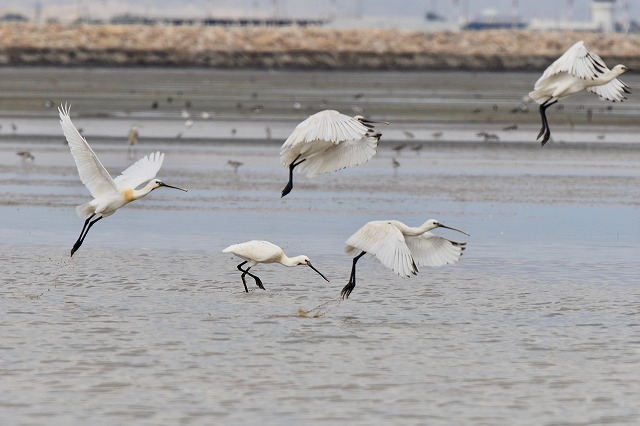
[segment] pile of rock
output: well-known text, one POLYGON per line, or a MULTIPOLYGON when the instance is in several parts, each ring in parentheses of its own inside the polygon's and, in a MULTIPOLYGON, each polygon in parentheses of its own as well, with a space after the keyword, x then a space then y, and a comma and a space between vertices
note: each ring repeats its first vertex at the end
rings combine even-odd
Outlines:
POLYGON ((0 65, 197 66, 227 68, 247 67, 256 68, 303 69, 395 69, 537 70, 544 68, 577 40, 584 39, 587 46, 597 52, 611 65, 622 61, 631 68, 639 69, 640 36, 635 35, 515 31, 506 30, 453 32, 427 32, 371 29, 337 30, 322 28, 283 27, 279 28, 140 25, 73 25, 12 23, 0 25, 0 65))

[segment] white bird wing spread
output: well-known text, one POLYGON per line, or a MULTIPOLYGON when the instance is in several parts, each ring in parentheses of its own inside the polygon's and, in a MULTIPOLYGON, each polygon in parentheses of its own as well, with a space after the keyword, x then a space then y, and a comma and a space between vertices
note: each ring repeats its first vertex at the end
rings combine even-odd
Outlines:
POLYGON ((616 78, 604 85, 588 87, 586 90, 599 96, 604 99, 612 101, 622 101, 628 98, 624 95, 629 92, 630 88, 623 82, 616 78))
POLYGON ((118 193, 119 191, 118 187, 87 142, 83 136, 81 135, 72 122, 69 115, 70 109, 67 105, 59 106, 60 122, 66 139, 75 162, 82 182, 88 189, 94 198, 98 198, 109 194, 118 193))
POLYGON ((144 157, 137 161, 126 169, 118 176, 114 179, 115 183, 121 188, 132 188, 134 189, 141 184, 154 178, 161 167, 164 159, 164 153, 156 152, 144 157))
POLYGON ((351 253, 357 250, 364 251, 373 255, 386 267, 392 270, 402 277, 408 277, 418 272, 410 250, 405 241, 404 236, 396 226, 384 221, 374 221, 366 224, 347 239, 345 252, 351 253))
POLYGON ((406 237, 406 243, 410 250, 416 262, 419 266, 428 265, 426 266, 436 267, 457 262, 465 249, 466 243, 455 242, 435 235, 429 232, 416 237, 406 237))
POLYGON ((310 157, 298 167, 298 171, 312 177, 320 174, 327 173, 358 165, 367 161, 375 155, 378 141, 378 137, 364 137, 363 139, 355 140, 347 140, 338 144, 333 144, 328 147, 319 155, 310 157))
POLYGON ((567 73, 579 78, 592 80, 604 75, 609 71, 604 62, 597 54, 588 51, 584 45, 583 41, 578 41, 559 58, 549 66, 535 84, 534 90, 538 90, 548 78, 554 75, 562 73, 567 73))
POLYGON ((369 128, 356 119, 332 110, 324 110, 309 117, 298 125, 281 147, 280 153, 282 164, 288 166, 300 155, 301 159, 306 157, 306 161, 299 166, 299 170, 310 176, 333 171, 363 163, 374 155, 379 137, 371 134, 369 128), (312 159, 317 156, 316 160, 312 159))

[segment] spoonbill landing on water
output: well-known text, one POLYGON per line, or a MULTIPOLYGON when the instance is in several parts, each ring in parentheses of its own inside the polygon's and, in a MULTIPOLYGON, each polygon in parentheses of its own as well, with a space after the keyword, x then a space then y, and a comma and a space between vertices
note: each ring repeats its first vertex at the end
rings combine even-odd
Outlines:
POLYGON ((542 127, 536 139, 542 138, 542 147, 549 139, 551 134, 546 115, 546 109, 560 100, 584 90, 597 94, 603 99, 614 101, 621 101, 626 99, 625 93, 630 93, 628 86, 617 78, 627 71, 627 67, 619 63, 610 71, 601 58, 596 54, 587 50, 582 41, 578 41, 544 71, 543 75, 537 80, 533 90, 528 96, 540 105, 540 113, 542 121, 542 127))
POLYGON ((79 217, 85 220, 81 233, 71 251, 71 257, 79 249, 91 227, 98 221, 113 214, 118 209, 132 201, 142 198, 153 190, 162 186, 187 191, 184 189, 168 185, 157 179, 154 179, 163 162, 164 154, 157 152, 144 157, 123 171, 121 175, 113 180, 85 139, 76 128, 70 119, 68 106, 64 105, 59 108, 60 123, 77 167, 82 182, 94 198, 91 202, 79 206, 75 209, 79 217), (149 181, 142 189, 134 189, 145 181, 149 181))
POLYGON ((246 293, 248 290, 245 279, 245 274, 254 278, 256 285, 263 290, 265 289, 260 278, 249 272, 251 268, 260 263, 278 263, 289 267, 301 265, 309 266, 312 269, 328 282, 329 280, 312 265, 309 258, 305 255, 301 255, 289 258, 280 247, 267 241, 254 240, 246 242, 232 245, 224 249, 222 253, 231 253, 244 260, 243 262, 236 266, 242 273, 241 277, 246 293), (249 262, 249 266, 245 269, 241 267, 249 262))
POLYGON ((282 192, 282 198, 293 189, 293 174, 294 168, 298 167, 298 171, 304 173, 309 177, 331 172, 361 164, 369 160, 376 153, 377 145, 382 134, 374 130, 374 124, 379 123, 390 124, 386 122, 369 121, 360 115, 352 117, 340 113, 334 110, 323 110, 307 118, 296 127, 280 149, 280 156, 283 165, 289 168, 289 180, 282 192))
POLYGON ((345 252, 349 254, 360 252, 353 259, 352 269, 348 284, 340 291, 343 299, 348 298, 356 285, 356 263, 364 254, 369 253, 374 256, 386 267, 391 269, 403 278, 418 274, 418 266, 428 265, 434 267, 457 262, 465 249, 467 243, 451 241, 428 232, 438 227, 455 230, 468 236, 466 232, 446 226, 434 219, 430 219, 418 227, 410 227, 401 222, 394 220, 372 221, 367 223, 346 240, 345 252))

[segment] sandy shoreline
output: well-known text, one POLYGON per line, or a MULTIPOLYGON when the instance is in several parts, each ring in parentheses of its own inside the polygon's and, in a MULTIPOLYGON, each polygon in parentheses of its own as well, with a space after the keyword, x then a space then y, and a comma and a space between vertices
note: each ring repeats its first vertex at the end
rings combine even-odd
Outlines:
POLYGON ((639 68, 640 35, 633 35, 563 32, 541 33, 537 32, 500 30, 476 32, 471 31, 430 33, 414 31, 361 29, 357 30, 336 30, 325 28, 305 28, 295 27, 273 28, 252 27, 232 28, 196 26, 184 27, 170 26, 114 25, 2 24, 0 28, 0 66, 54 65, 59 66, 186 66, 221 68, 414 70, 456 69, 461 70, 535 70, 544 68, 574 42, 582 39, 611 65, 622 61, 632 68, 639 68))

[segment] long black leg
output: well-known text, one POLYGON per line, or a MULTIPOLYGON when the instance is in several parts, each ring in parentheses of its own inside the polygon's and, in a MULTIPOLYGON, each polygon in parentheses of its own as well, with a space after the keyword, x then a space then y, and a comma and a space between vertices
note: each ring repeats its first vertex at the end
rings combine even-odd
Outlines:
POLYGON ((541 142, 542 147, 549 139, 551 134, 546 115, 546 109, 551 106, 558 102, 558 100, 554 100, 553 102, 546 102, 540 105, 540 109, 539 109, 542 120, 542 127, 537 137, 537 139, 544 135, 544 136, 541 142))
POLYGON ((91 228, 95 223, 103 218, 103 216, 101 216, 97 219, 91 222, 90 220, 96 215, 93 214, 86 220, 82 230, 80 236, 74 245, 71 251, 71 257, 79 249, 91 228))
POLYGON ((244 286, 246 292, 248 293, 248 290, 244 276, 245 275, 244 272, 246 272, 241 268, 245 263, 246 265, 247 261, 245 261, 238 265, 237 264, 237 269, 244 273, 241 275, 241 276, 244 286))
POLYGON ((344 299, 348 298, 350 294, 356 286, 356 262, 367 252, 362 251, 358 256, 354 257, 352 265, 351 275, 349 281, 346 286, 342 289, 341 294, 341 298, 344 299))
POLYGON ((300 161, 296 163, 296 159, 297 160, 300 158, 301 154, 299 154, 293 161, 289 166, 289 180, 282 192, 281 198, 285 196, 292 190, 293 186, 293 174, 294 168, 305 161, 306 161, 306 159, 300 160, 300 161))
POLYGON ((83 227, 77 241, 79 241, 81 240, 88 225, 91 220, 95 215, 95 213, 94 213, 85 220, 83 227))
POLYGON ((255 275, 250 273, 249 270, 252 267, 249 267, 245 270, 241 268, 243 265, 247 263, 247 261, 245 261, 238 265, 237 268, 238 269, 244 273, 241 276, 245 289, 246 292, 248 292, 248 289, 246 284, 245 275, 248 275, 254 278, 256 285, 260 288, 264 290, 266 290, 263 285, 261 279, 255 275))

